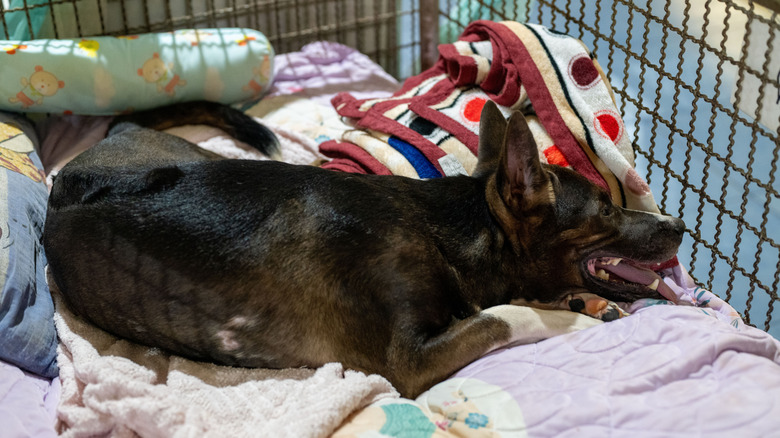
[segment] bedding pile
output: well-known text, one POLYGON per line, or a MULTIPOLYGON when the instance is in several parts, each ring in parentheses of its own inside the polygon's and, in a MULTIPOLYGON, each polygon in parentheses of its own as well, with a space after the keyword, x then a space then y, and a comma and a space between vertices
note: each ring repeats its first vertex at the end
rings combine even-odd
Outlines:
POLYGON ((570 167, 611 193, 615 203, 629 208, 659 212, 649 187, 634 169, 633 149, 614 101, 611 86, 598 64, 579 40, 552 31, 540 25, 479 20, 467 26, 457 42, 439 46, 440 59, 432 68, 407 80, 399 91, 389 98, 375 97, 360 99, 346 92, 333 98, 334 107, 359 130, 346 132, 341 140, 322 144, 321 151, 333 159, 323 167, 353 172, 406 175, 410 177, 427 178, 458 174, 470 174, 476 165, 479 119, 485 100, 493 100, 507 118, 514 110, 521 110, 526 114, 542 156, 547 162, 570 167))

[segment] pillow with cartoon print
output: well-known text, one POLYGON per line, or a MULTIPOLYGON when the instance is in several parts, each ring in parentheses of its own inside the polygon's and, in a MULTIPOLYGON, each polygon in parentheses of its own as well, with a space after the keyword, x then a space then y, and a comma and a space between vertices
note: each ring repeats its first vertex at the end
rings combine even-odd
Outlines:
POLYGON ((260 97, 272 79, 273 48, 262 33, 251 29, 225 28, 221 29, 195 29, 117 37, 97 37, 77 39, 57 39, 22 41, 0 41, 0 110, 70 114, 111 115, 150 108, 183 101, 207 100, 230 104, 260 97))
POLYGON ((53 318, 54 309, 44 272, 46 262, 41 240, 44 224, 48 193, 40 161, 34 150, 36 138, 32 125, 20 115, 0 112, 0 360, 13 364, 25 370, 47 377, 57 376, 56 351, 57 341, 53 318))

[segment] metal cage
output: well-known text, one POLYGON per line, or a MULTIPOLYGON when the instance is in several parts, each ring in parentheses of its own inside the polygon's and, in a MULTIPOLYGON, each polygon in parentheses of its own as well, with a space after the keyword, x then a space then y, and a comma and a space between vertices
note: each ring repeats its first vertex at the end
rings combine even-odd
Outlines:
POLYGON ((683 218, 688 226, 679 258, 699 284, 723 297, 743 315, 746 321, 780 336, 777 303, 780 278, 780 202, 776 185, 780 150, 780 3, 771 0, 762 2, 722 0, 601 0, 593 3, 585 0, 509 2, 495 0, 482 2, 479 8, 471 2, 453 0, 444 5, 439 20, 443 39, 456 39, 458 30, 475 18, 538 22, 580 39, 591 48, 611 80, 626 127, 632 132, 638 169, 648 180, 662 211, 683 218))
POLYGON ((697 282, 729 301, 750 322, 780 337, 777 288, 780 281, 780 202, 776 185, 780 147, 780 3, 776 0, 601 0, 594 2, 583 0, 213 0, 0 0, 0 39, 62 38, 126 34, 187 28, 233 26, 256 28, 266 34, 278 53, 292 52, 307 43, 319 40, 337 41, 362 51, 400 80, 417 73, 437 60, 437 43, 454 41, 465 26, 475 19, 534 21, 576 37, 590 47, 611 80, 627 128, 633 137, 638 170, 647 178, 663 212, 684 218, 688 230, 679 256, 697 282))

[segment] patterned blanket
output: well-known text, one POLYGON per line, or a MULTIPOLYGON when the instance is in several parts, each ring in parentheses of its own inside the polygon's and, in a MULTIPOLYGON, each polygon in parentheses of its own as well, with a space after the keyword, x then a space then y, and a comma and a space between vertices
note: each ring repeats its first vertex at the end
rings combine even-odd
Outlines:
POLYGON ((349 172, 402 175, 421 179, 472 173, 477 161, 479 120, 482 107, 488 99, 495 101, 506 117, 516 110, 522 110, 532 128, 542 157, 548 163, 571 167, 608 191, 617 204, 634 209, 659 212, 647 183, 635 171, 632 145, 616 107, 611 87, 599 65, 580 40, 550 30, 540 25, 479 20, 469 25, 456 43, 440 45, 440 58, 433 67, 407 80, 401 89, 389 98, 357 99, 346 92, 338 95, 331 100, 338 113, 357 129, 345 132, 341 139, 320 144, 320 151, 333 160, 322 167, 349 172))

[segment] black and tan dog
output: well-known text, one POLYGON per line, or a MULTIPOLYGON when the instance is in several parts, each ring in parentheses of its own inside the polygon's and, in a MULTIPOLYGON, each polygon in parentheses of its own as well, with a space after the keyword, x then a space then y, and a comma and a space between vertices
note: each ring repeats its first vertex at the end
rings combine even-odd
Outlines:
MULTIPOLYGON (((524 302, 555 308, 577 307, 588 292, 619 302, 659 296, 654 289, 616 279, 601 279, 593 270, 598 261, 610 256, 647 264, 671 259, 682 239, 683 225, 679 219, 626 210, 612 204, 609 195, 572 170, 540 163, 537 149, 522 114, 513 115, 508 122, 490 103, 483 109, 478 166, 474 175, 421 181, 402 177, 357 175, 269 161, 219 160, 182 139, 126 123, 117 124, 108 138, 64 167, 54 182, 45 229, 44 243, 52 274, 70 308, 100 327, 119 336, 196 359, 243 367, 314 367, 337 360, 349 368, 384 375, 406 396, 412 397, 494 348, 512 343, 533 341, 599 324, 599 320, 567 310, 548 310, 510 304, 524 302)), ((270 133, 255 125, 231 133, 269 152, 275 148, 270 133)), ((154 119, 128 118, 155 127, 154 119)), ((239 117, 226 125, 250 123, 239 117)), ((230 110, 211 111, 219 119, 230 110)), ((165 109, 162 114, 177 114, 178 109, 165 109)))

